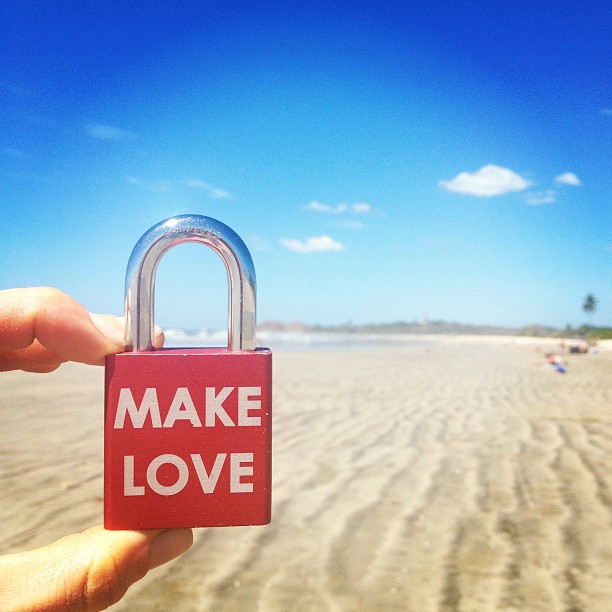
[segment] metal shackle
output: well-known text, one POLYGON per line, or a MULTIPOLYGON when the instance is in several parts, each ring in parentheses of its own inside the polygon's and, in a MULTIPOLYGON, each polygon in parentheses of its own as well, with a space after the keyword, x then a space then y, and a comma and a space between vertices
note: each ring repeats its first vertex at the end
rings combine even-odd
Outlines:
POLYGON ((256 282, 254 266, 249 252, 243 241, 230 227, 219 221, 205 216, 188 214, 170 218, 155 225, 142 235, 132 251, 127 267, 125 285, 125 337, 126 351, 153 351, 154 325, 154 290, 156 269, 161 258, 170 248, 185 242, 200 242, 212 248, 223 260, 227 272, 229 291, 228 326, 228 347, 230 351, 254 350, 256 345, 256 282))

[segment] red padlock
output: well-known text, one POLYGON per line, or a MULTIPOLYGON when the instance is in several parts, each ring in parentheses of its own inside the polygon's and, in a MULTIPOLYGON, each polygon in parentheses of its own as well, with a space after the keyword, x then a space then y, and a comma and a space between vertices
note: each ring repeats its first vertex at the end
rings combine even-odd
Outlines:
POLYGON ((268 524, 271 518, 271 351, 265 348, 255 348, 256 308, 255 272, 247 247, 235 232, 219 221, 198 215, 182 215, 157 224, 144 234, 134 248, 128 264, 125 289, 126 352, 106 357, 105 412, 104 524, 107 529, 134 529, 268 524), (187 241, 201 242, 215 250, 225 263, 229 284, 228 348, 153 349, 155 268, 163 254, 174 245, 187 241))

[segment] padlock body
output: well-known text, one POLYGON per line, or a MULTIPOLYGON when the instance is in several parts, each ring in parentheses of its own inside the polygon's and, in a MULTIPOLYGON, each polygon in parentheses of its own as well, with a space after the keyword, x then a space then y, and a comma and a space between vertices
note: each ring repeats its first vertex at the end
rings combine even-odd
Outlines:
POLYGON ((148 352, 129 352, 107 356, 105 377, 104 524, 107 529, 133 529, 246 525, 263 525, 271 521, 271 415, 272 355, 268 349, 235 352, 222 349, 165 349, 148 352))

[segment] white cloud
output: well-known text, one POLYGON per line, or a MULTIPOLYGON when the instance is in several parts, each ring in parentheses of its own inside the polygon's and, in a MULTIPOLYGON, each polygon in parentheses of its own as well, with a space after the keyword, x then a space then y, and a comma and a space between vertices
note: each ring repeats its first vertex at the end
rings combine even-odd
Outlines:
POLYGON ((612 115, 612 108, 602 108, 601 112, 606 115, 612 115))
POLYGON ((163 180, 158 180, 151 183, 148 187, 149 190, 154 193, 168 193, 173 191, 174 189, 173 185, 171 181, 163 180))
POLYGON ((332 214, 342 214, 346 213, 367 214, 371 212, 372 208, 370 204, 363 202, 354 203, 350 205, 345 203, 340 203, 333 205, 320 202, 315 200, 306 205, 305 209, 311 211, 332 214))
POLYGON ((555 178, 555 182, 559 184, 575 186, 579 186, 581 183, 580 179, 573 173, 567 172, 560 175, 555 178))
POLYGON ((300 253, 327 252, 336 252, 344 250, 344 245, 328 236, 324 235, 317 237, 310 237, 303 241, 295 239, 281 239, 281 244, 288 250, 300 253))
POLYGON ((532 192, 525 194, 525 200, 528 204, 533 205, 539 205, 553 203, 556 201, 556 192, 552 189, 548 189, 540 192, 532 192))
POLYGON ((345 219, 337 223, 337 225, 342 228, 352 230, 360 230, 364 228, 364 223, 358 220, 354 219, 345 219))
POLYGON ((267 238, 256 235, 252 235, 247 237, 246 241, 248 245, 252 251, 263 252, 270 252, 272 249, 269 241, 267 238))
POLYGON ((127 176, 125 180, 128 184, 140 187, 152 193, 168 193, 173 191, 174 189, 172 182, 167 180, 146 181, 138 177, 132 176, 127 176))
POLYGON ((353 203, 352 208, 353 212, 357 213, 366 214, 370 212, 371 212, 371 205, 368 203, 363 202, 353 203))
POLYGON ((312 211, 328 213, 328 212, 332 212, 332 207, 328 204, 323 203, 316 201, 311 201, 305 208, 312 211))
MULTIPOLYGON (((125 178, 126 182, 132 185, 140 187, 148 191, 156 193, 170 192, 181 186, 179 182, 161 179, 157 180, 144 180, 136 176, 130 175, 125 178)), ((215 187, 205 182, 197 179, 185 181, 181 184, 183 184, 195 189, 205 190, 210 197, 217 199, 232 199, 232 195, 226 191, 215 187)))
POLYGON ((199 179, 192 179, 187 181, 186 180, 186 185, 196 189, 201 189, 206 191, 211 198, 218 199, 232 199, 233 197, 230 193, 222 189, 213 186, 206 182, 199 179))
POLYGON ((93 138, 105 141, 111 141, 132 140, 133 136, 131 133, 117 127, 101 124, 88 124, 85 128, 88 135, 93 138))
POLYGON ((523 190, 528 188, 532 183, 513 171, 493 164, 489 164, 474 172, 462 172, 452 179, 447 181, 440 181, 440 185, 449 191, 484 197, 490 197, 523 190))

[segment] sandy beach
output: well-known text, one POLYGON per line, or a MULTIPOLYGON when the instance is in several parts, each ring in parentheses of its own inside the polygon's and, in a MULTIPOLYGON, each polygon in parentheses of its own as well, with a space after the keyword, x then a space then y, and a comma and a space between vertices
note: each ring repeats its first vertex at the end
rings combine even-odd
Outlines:
MULTIPOLYGON (((520 343, 508 339, 438 339, 419 345, 359 351, 277 353, 274 357, 274 428, 273 521, 268 527, 197 529, 194 546, 183 558, 151 572, 111 609, 119 611, 368 611, 608 610, 612 609, 612 350, 605 349, 594 355, 567 355, 567 374, 559 374, 544 364, 545 341, 520 343)), ((0 448, 0 552, 11 552, 44 545, 62 536, 102 522, 103 369, 70 364, 47 376, 17 372, 0 374, 2 433, 0 448)))

